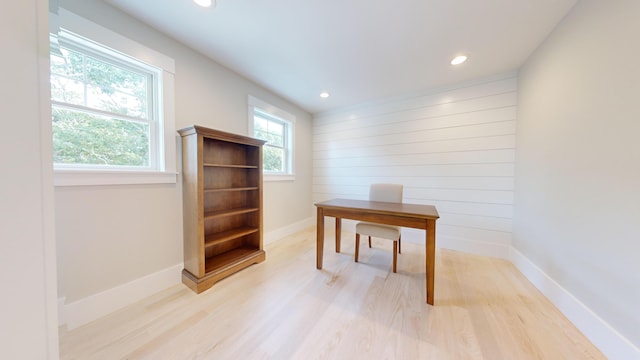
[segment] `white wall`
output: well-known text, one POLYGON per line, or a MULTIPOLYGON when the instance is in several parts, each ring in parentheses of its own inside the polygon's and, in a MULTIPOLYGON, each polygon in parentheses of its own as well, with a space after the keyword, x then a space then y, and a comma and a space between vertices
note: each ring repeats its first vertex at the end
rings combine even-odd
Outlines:
MULTIPOLYGON (((369 184, 377 182, 401 183, 405 185, 404 202, 436 205, 441 217, 437 224, 437 245, 492 256, 507 257, 511 239, 513 203, 513 187, 516 114, 516 79, 514 73, 502 76, 406 99, 372 103, 353 108, 319 115, 314 118, 313 133, 313 202, 336 197, 367 199, 369 184)), ((405 228, 403 239, 422 241, 421 232, 405 228)), ((354 224, 345 222, 345 228, 354 224)))
POLYGON ((27 0, 3 4, 3 10, 0 14, 0 39, 4 55, 0 60, 2 71, 2 81, 0 85, 0 112, 3 118, 0 136, 0 165, 2 172, 0 179, 0 282, 2 289, 0 300, 0 359, 56 359, 58 355, 55 280, 55 243, 52 217, 53 211, 53 197, 50 128, 42 119, 47 118, 49 93, 47 80, 48 72, 47 0, 27 0))
MULTIPOLYGON (((180 184, 167 185, 145 185, 82 187, 56 187, 56 219, 59 259, 59 295, 66 297, 66 302, 79 304, 97 294, 105 298, 119 298, 118 293, 111 292, 109 296, 102 292, 117 289, 121 292, 128 292, 128 283, 144 276, 164 273, 182 263, 182 212, 180 184)), ((281 108, 296 116, 296 162, 297 176, 295 181, 265 184, 264 195, 265 214, 264 219, 265 231, 269 233, 311 218, 310 198, 311 168, 310 161, 311 116, 307 112, 172 39, 150 28, 102 2, 97 1, 61 0, 60 6, 143 45, 175 59, 175 107, 176 129, 195 124, 240 134, 247 134, 247 95, 252 95, 281 108)))
MULTIPOLYGON (((638 228, 640 221, 640 92, 640 2, 633 0, 600 1, 582 0, 528 61, 521 71, 519 82, 515 218, 514 223, 514 247, 575 298, 635 345, 640 347, 640 239, 638 228)), ((612 355, 622 346, 608 343, 596 342, 612 358, 631 358, 612 355)))

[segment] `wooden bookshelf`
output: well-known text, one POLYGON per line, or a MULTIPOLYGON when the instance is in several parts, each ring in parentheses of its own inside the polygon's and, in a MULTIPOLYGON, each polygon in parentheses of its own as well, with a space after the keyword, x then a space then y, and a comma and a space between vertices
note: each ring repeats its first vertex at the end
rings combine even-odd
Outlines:
POLYGON ((262 146, 265 141, 194 125, 178 131, 182 138, 183 168, 184 267, 182 282, 197 293, 208 289, 218 281, 253 264, 264 261, 266 257, 263 247, 262 181, 262 146))

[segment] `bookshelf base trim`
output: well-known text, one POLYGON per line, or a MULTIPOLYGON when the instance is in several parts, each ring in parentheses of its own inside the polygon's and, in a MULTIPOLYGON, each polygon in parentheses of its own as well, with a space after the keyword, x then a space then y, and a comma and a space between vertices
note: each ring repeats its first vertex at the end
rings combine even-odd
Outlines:
POLYGON ((265 251, 256 249, 230 264, 215 269, 207 273, 202 277, 198 277, 194 275, 186 269, 182 269, 182 283, 198 294, 210 288, 219 281, 237 272, 254 264, 260 263, 266 260, 266 255, 265 251))

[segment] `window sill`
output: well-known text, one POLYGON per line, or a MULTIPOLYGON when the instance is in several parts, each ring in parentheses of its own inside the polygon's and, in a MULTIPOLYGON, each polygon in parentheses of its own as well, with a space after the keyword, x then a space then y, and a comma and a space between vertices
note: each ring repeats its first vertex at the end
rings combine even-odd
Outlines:
POLYGON ((149 171, 109 171, 56 169, 54 172, 54 186, 89 186, 112 185, 147 184, 175 184, 177 181, 177 173, 173 172, 149 171))
POLYGON ((295 181, 295 174, 286 174, 288 175, 282 174, 265 174, 267 173, 263 174, 263 179, 265 182, 286 181, 295 181))

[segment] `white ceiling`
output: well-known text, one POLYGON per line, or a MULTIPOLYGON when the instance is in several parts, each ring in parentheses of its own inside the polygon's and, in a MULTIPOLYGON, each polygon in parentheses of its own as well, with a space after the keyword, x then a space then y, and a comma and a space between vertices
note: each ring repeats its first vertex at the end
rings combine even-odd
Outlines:
POLYGON ((517 70, 577 1, 574 0, 313 0, 218 0, 215 8, 201 8, 190 0, 104 0, 109 3, 195 49, 227 67, 269 89, 312 113, 321 112, 365 102, 423 92, 487 76, 517 70), (462 53, 467 54, 470 60, 456 68, 448 63, 452 57, 462 53), (327 99, 320 99, 319 94, 326 90, 332 95, 327 99))

